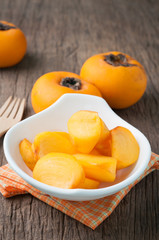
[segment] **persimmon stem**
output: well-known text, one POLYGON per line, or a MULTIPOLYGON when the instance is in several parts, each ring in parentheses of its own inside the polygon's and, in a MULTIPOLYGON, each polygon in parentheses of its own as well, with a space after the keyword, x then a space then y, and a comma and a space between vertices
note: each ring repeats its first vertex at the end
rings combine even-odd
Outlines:
POLYGON ((71 77, 68 77, 64 78, 61 80, 60 85, 66 87, 76 90, 80 90, 81 88, 81 84, 82 86, 81 81, 82 80, 75 78, 71 77))
POLYGON ((1 30, 4 31, 11 29, 15 29, 17 27, 6 24, 3 24, 5 23, 0 22, 0 32, 1 30))
POLYGON ((104 57, 104 61, 105 61, 109 64, 116 67, 117 66, 125 66, 123 67, 135 66, 135 64, 130 64, 127 59, 125 55, 121 54, 116 55, 112 54, 110 54, 105 56, 104 57))

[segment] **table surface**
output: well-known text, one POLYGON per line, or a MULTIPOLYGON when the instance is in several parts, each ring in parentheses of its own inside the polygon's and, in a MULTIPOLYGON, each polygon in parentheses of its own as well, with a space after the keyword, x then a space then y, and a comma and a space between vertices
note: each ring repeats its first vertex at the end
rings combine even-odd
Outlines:
MULTIPOLYGON (((126 53, 135 58, 144 65, 148 76, 148 84, 146 92, 140 101, 132 107, 122 110, 117 110, 116 113, 143 132, 149 140, 153 151, 157 153, 159 149, 159 45, 159 2, 154 0, 136 0, 132 1, 122 0, 115 1, 105 0, 79 0, 75 1, 71 0, 56 0, 52 1, 48 0, 13 0, 0 0, 0 19, 13 22, 23 30, 27 38, 28 45, 27 54, 21 63, 14 67, 0 70, 0 103, 4 102, 8 96, 13 95, 27 98, 27 104, 24 117, 25 118, 33 114, 30 98, 30 94, 33 84, 39 76, 47 72, 54 71, 69 71, 79 73, 82 65, 85 60, 92 55, 113 50, 118 50, 126 53)), ((159 233, 158 209, 159 195, 159 175, 156 170, 148 176, 136 186, 129 193, 111 215, 94 231, 59 211, 38 200, 30 195, 16 196, 9 199, 4 199, 0 194, 0 239, 7 240, 21 239, 34 240, 38 239, 71 240, 92 240, 96 239, 100 240, 105 239, 111 240, 136 239, 144 239, 156 240, 159 233)), ((7 163, 3 151, 3 137, 0 140, 0 165, 7 163)))

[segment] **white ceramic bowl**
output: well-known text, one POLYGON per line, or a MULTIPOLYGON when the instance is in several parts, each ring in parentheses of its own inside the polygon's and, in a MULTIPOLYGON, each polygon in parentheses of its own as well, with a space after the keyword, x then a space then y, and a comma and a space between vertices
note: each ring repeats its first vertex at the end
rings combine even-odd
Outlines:
POLYGON ((105 100, 99 97, 89 95, 77 94, 65 94, 51 106, 45 110, 26 119, 17 124, 8 131, 4 139, 4 151, 7 161, 15 172, 31 185, 36 188, 47 194, 63 199, 76 201, 95 200, 115 193, 132 183, 135 180, 143 173, 150 159, 151 151, 150 144, 144 135, 138 130, 115 114, 113 111, 105 101, 105 100), (43 131, 67 131, 67 122, 71 115, 80 110, 90 110, 98 112, 100 116, 109 128, 111 129, 117 126, 122 126, 128 128, 134 135, 140 146, 140 152, 138 160, 134 165, 118 172, 116 180, 113 185, 104 183, 100 186, 101 188, 92 190, 78 189, 62 189, 44 184, 32 178, 32 172, 25 164, 21 157, 19 150, 19 142, 24 138, 26 138, 32 142, 36 134, 37 134, 43 131))

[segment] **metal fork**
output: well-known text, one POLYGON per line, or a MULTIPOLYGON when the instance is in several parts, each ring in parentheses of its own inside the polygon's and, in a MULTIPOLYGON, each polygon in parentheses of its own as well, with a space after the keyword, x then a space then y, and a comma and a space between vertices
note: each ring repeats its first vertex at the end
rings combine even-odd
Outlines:
POLYGON ((0 137, 10 128, 21 120, 21 118, 22 118, 25 106, 25 101, 24 97, 22 100, 19 98, 14 98, 11 96, 10 96, 3 105, 0 109, 0 137))

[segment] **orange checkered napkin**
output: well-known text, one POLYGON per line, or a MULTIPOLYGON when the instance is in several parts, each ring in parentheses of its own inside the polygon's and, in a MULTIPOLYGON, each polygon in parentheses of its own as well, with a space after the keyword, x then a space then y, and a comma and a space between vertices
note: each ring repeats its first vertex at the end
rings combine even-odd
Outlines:
POLYGON ((115 194, 98 200, 81 202, 76 202, 65 200, 63 200, 47 195, 36 189, 27 183, 20 177, 10 168, 8 164, 1 167, 0 170, 0 191, 4 197, 9 197, 20 194, 24 194, 29 193, 44 202, 61 211, 91 228, 94 229, 110 215, 123 198, 131 189, 135 185, 144 178, 148 174, 156 169, 159 169, 159 155, 152 153, 150 161, 143 175, 140 176, 137 180, 127 187, 115 194))

